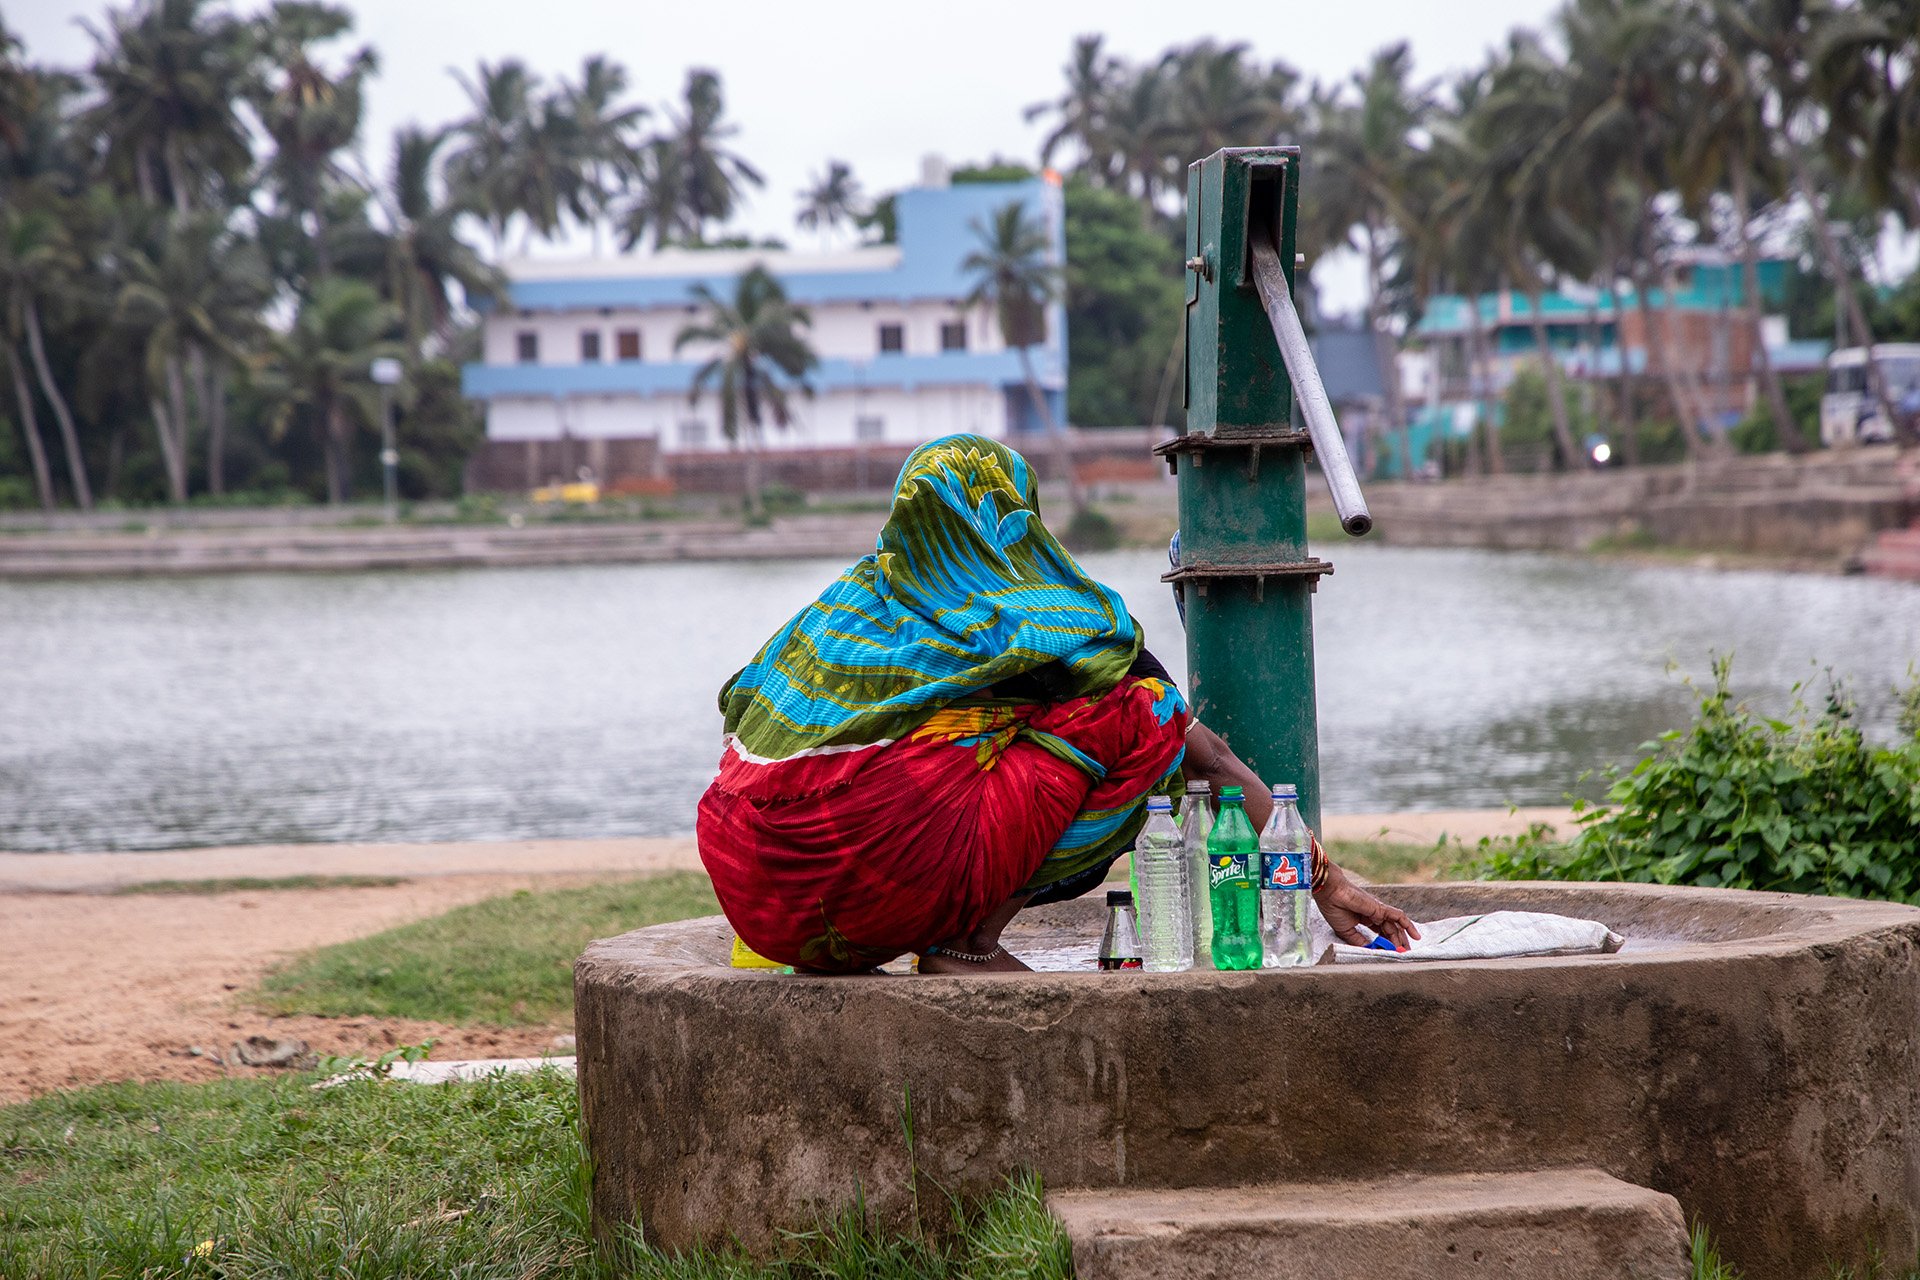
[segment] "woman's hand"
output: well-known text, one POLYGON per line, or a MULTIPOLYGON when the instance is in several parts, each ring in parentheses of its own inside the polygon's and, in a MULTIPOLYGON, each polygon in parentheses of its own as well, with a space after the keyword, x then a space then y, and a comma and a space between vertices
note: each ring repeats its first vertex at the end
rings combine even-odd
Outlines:
POLYGON ((1316 903, 1337 937, 1349 945, 1364 946, 1368 941, 1355 926, 1364 924, 1377 933, 1387 936, 1399 950, 1407 950, 1410 940, 1421 937, 1417 926, 1403 911, 1385 904, 1357 884, 1338 866, 1329 864, 1326 882, 1314 895, 1316 903))

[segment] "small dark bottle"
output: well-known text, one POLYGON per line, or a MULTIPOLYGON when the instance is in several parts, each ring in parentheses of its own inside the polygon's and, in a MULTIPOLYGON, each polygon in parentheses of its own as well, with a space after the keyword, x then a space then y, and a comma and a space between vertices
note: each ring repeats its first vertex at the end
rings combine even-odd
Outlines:
POLYGON ((1107 894, 1108 915, 1099 950, 1099 967, 1101 971, 1139 970, 1143 967, 1141 946, 1139 942, 1132 893, 1127 890, 1109 890, 1107 894))

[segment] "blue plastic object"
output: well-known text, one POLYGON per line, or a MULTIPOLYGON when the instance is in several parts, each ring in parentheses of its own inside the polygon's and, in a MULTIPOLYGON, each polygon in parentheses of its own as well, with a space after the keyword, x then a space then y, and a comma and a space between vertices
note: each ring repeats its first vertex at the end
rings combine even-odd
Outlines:
POLYGON ((1384 933, 1376 936, 1366 945, 1366 949, 1379 949, 1397 953, 1399 949, 1384 933))

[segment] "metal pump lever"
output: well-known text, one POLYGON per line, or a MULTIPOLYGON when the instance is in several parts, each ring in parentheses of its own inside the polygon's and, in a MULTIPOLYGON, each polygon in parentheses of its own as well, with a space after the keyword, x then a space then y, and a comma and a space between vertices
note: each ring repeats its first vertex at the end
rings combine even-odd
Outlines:
POLYGON ((1295 306, 1277 249, 1256 237, 1251 252, 1253 277, 1277 343, 1292 381, 1342 528, 1351 536, 1360 537, 1371 531, 1373 523, 1295 306))

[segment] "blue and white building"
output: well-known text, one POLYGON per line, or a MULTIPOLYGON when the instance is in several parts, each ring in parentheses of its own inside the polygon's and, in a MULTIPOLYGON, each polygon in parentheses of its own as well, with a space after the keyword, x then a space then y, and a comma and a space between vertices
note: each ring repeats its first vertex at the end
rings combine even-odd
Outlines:
MULTIPOLYGON (((521 260, 506 265, 510 302, 485 316, 483 360, 464 369, 464 391, 485 404, 488 447, 498 452, 524 442, 531 456, 543 451, 535 442, 568 441, 567 457, 635 456, 639 443, 649 455, 726 450, 713 393, 688 401, 693 374, 717 352, 707 343, 674 349, 679 332, 702 317, 694 285, 730 298, 738 275, 757 263, 767 268, 811 315, 810 340, 821 361, 811 377, 813 397, 793 396, 794 424, 782 432, 768 423, 763 440, 769 450, 916 444, 950 432, 971 431, 1006 440, 1040 427, 1017 350, 1007 347, 991 307, 963 305, 975 282, 961 269, 997 210, 1017 200, 1050 228, 1053 260, 1065 262, 1062 189, 1052 181, 946 185, 932 164, 932 180, 897 194, 897 243, 818 253, 784 250, 680 250, 579 260, 521 260)), ((1064 421, 1066 342, 1063 306, 1049 308, 1046 340, 1027 351, 1056 421, 1064 421)))

